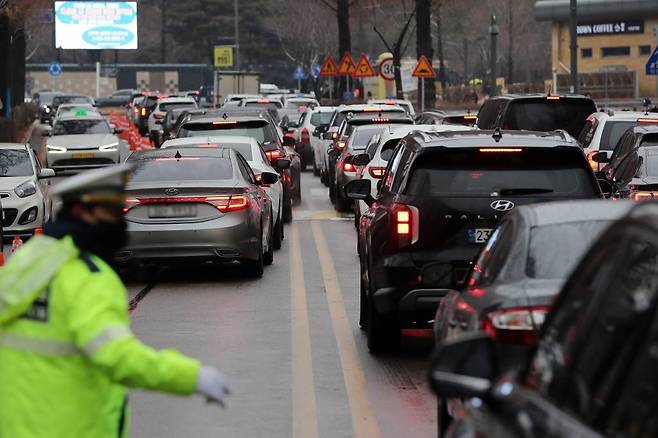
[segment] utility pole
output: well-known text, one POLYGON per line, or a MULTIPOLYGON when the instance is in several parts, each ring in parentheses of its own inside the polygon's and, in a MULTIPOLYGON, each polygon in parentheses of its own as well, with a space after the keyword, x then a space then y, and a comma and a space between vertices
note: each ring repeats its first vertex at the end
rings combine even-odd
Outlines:
POLYGON ((161 42, 160 40, 161 48, 161 63, 166 64, 166 51, 165 47, 166 41, 165 37, 166 29, 166 0, 161 0, 161 42))
POLYGON ((578 57, 577 49, 578 51, 577 38, 577 0, 570 0, 570 27, 569 31, 570 35, 570 52, 571 86, 571 93, 579 93, 578 72, 577 55, 578 57))
POLYGON ((513 83, 514 75, 514 57, 513 59, 514 51, 514 27, 513 14, 514 10, 512 4, 512 0, 508 0, 508 60, 507 58, 508 79, 507 79, 510 84, 513 83))
POLYGON ((236 71, 240 71, 241 67, 240 60, 240 54, 239 31, 239 17, 238 0, 234 0, 234 22, 235 40, 236 60, 235 58, 236 71))
POLYGON ((438 3, 437 10, 437 48, 440 65, 439 72, 439 78, 441 85, 442 95, 445 96, 446 81, 445 70, 444 55, 443 46, 442 31, 441 8, 441 2, 438 3))
POLYGON ((489 32, 491 39, 490 67, 490 78, 489 82, 490 86, 490 96, 494 96, 497 95, 496 77, 497 45, 497 37, 499 33, 499 28, 497 22, 496 16, 492 14, 489 28, 489 32))

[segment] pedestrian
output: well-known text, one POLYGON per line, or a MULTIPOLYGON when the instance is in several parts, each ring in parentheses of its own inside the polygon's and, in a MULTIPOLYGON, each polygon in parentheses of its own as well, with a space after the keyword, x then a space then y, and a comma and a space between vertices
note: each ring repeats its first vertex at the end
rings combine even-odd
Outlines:
POLYGON ((197 393, 223 406, 228 390, 221 372, 171 350, 157 351, 141 343, 130 330, 126 289, 111 266, 113 254, 126 242, 126 224, 123 218, 124 190, 131 169, 126 164, 83 173, 65 180, 53 188, 52 195, 62 199, 62 208, 55 221, 46 225, 42 236, 33 237, 0 270, 0 438, 114 438, 127 436, 129 420, 126 387, 141 388, 183 395, 197 393))

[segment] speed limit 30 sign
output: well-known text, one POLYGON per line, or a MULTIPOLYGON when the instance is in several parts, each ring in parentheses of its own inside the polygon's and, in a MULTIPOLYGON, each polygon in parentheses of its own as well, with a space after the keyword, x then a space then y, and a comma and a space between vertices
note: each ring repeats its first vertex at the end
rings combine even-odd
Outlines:
POLYGON ((379 73, 382 78, 386 80, 391 81, 395 80, 395 72, 394 68, 393 57, 384 59, 380 62, 379 69, 379 73))

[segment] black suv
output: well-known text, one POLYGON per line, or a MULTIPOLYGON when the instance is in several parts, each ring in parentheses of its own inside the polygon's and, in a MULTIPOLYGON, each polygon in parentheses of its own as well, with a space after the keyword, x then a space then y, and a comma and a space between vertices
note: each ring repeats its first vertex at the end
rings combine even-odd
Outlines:
POLYGON ((597 111, 596 105, 591 98, 579 95, 569 95, 565 96, 553 95, 530 94, 528 95, 505 95, 490 98, 484 102, 478 114, 477 125, 480 129, 526 130, 539 131, 551 131, 559 129, 566 130, 572 137, 577 137, 585 125, 588 116, 597 111))
POLYGON ((517 372, 500 373, 499 363, 502 359, 491 338, 482 333, 469 334, 439 348, 432 361, 431 380, 433 388, 440 397, 470 400, 454 415, 455 421, 446 434, 450 437, 515 438, 547 437, 556 438, 613 436, 629 438, 658 436, 656 409, 658 405, 658 363, 655 340, 658 332, 658 203, 641 203, 625 217, 607 229, 582 259, 563 288, 544 324, 538 341, 530 355, 518 363, 517 372))
POLYGON ((462 284, 474 259, 492 232, 499 218, 517 205, 555 200, 598 198, 602 196, 593 172, 577 142, 563 132, 547 133, 520 131, 501 132, 497 130, 442 133, 414 132, 400 142, 388 164, 375 201, 370 194, 370 180, 355 180, 345 185, 345 193, 349 198, 364 200, 372 207, 363 216, 359 233, 361 276, 361 326, 367 328, 368 344, 372 352, 396 346, 401 334, 400 327, 429 328, 441 295, 427 288, 457 288, 462 284))
MULTIPOLYGON (((294 147, 294 139, 288 138, 281 139, 277 130, 275 122, 267 111, 250 109, 246 110, 238 110, 211 109, 207 110, 192 110, 183 118, 177 131, 176 137, 204 136, 210 137, 215 136, 248 136, 256 139, 275 168, 278 158, 292 158, 283 146, 294 147)), ((293 174, 299 177, 299 160, 297 159, 292 166, 297 168, 278 169, 283 186, 283 219, 286 224, 292 221, 292 205, 294 193, 298 190, 299 178, 293 179, 293 174)))

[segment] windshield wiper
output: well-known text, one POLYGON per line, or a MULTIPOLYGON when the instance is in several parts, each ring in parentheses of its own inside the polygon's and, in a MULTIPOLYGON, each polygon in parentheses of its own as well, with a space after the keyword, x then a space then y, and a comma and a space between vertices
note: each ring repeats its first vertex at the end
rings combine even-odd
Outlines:
POLYGON ((555 191, 549 188, 508 188, 499 190, 500 196, 513 195, 527 195, 536 194, 551 193, 555 191))

